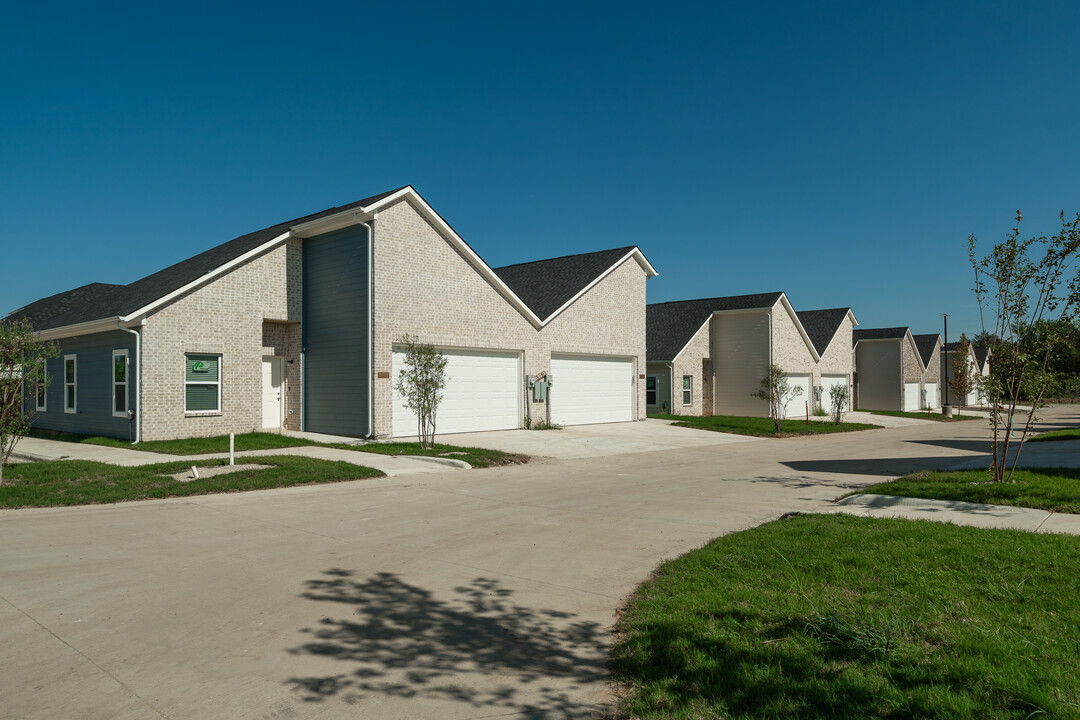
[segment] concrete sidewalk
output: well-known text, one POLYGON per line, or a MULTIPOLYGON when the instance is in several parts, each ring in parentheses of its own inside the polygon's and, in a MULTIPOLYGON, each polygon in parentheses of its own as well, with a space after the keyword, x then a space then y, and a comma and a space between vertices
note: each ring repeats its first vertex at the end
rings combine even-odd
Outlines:
POLYGON ((1059 513, 1036 509, 955 501, 949 501, 868 494, 859 494, 840 499, 832 510, 825 512, 842 513, 866 517, 918 519, 991 529, 1011 529, 1042 533, 1054 533, 1080 535, 1080 515, 1059 513))
MULTIPOLYGON (((85 460, 129 467, 181 461, 193 465, 198 465, 202 462, 229 457, 228 452, 187 456, 148 452, 135 449, 111 447, 27 437, 21 440, 11 458, 17 462, 32 462, 62 460, 85 460)), ((235 452, 235 458, 245 458, 274 455, 302 456, 326 460, 341 461, 377 469, 391 477, 472 468, 469 464, 459 459, 412 456, 394 456, 360 451, 314 446, 298 446, 273 449, 235 452)))

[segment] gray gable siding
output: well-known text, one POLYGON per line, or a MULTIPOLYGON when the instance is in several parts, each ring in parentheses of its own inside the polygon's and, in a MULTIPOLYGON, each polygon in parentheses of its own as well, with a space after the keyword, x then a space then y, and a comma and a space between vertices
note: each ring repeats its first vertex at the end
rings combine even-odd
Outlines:
POLYGON ((47 367, 50 383, 47 392, 47 410, 36 414, 33 420, 33 428, 118 438, 126 440, 132 439, 132 423, 125 418, 117 418, 112 416, 112 351, 128 349, 129 358, 128 407, 134 407, 134 384, 137 380, 137 369, 135 365, 135 337, 128 333, 117 330, 109 332, 58 340, 59 355, 48 360, 47 367), (76 413, 64 413, 64 355, 76 354, 76 413))
POLYGON ((371 379, 368 372, 368 362, 371 352, 368 335, 370 318, 369 255, 369 238, 365 226, 354 226, 304 240, 303 282, 304 426, 306 431, 348 435, 366 435, 370 433, 369 416, 371 379))
POLYGON ((902 390, 901 345, 897 342, 860 342, 856 347, 856 360, 858 388, 858 404, 860 409, 891 410, 903 410, 902 390))

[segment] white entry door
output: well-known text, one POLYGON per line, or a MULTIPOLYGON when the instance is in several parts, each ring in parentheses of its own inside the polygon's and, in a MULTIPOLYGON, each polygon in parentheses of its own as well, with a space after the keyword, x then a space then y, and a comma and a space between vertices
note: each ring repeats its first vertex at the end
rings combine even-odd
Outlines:
POLYGON ((263 389, 263 415, 262 426, 266 429, 279 429, 283 426, 284 412, 283 367, 282 357, 264 357, 262 365, 263 389))
POLYGON ((909 412, 916 412, 921 409, 920 384, 916 382, 904 382, 903 410, 909 412))
POLYGON ((796 419, 805 417, 807 409, 806 403, 811 400, 810 394, 811 386, 811 381, 809 376, 801 375, 786 375, 785 377, 790 388, 798 388, 800 392, 789 398, 786 404, 781 410, 781 414, 782 418, 796 419))
MULTIPOLYGON (((519 352, 444 349, 440 350, 447 361, 445 373, 448 380, 436 416, 436 431, 439 434, 520 428, 523 417, 521 383, 523 378, 519 352)), ((395 437, 417 436, 417 417, 397 392, 393 390, 392 432, 395 437)), ((394 348, 392 358, 392 379, 396 384, 399 370, 404 367, 405 352, 399 348, 394 348)))
POLYGON ((927 408, 935 408, 939 407, 938 387, 938 383, 924 383, 925 397, 925 403, 927 408))
POLYGON ((550 399, 552 422, 561 425, 573 425, 633 421, 634 417, 635 399, 637 388, 634 377, 632 358, 620 358, 597 356, 553 356, 551 362, 551 375, 552 379, 550 399))

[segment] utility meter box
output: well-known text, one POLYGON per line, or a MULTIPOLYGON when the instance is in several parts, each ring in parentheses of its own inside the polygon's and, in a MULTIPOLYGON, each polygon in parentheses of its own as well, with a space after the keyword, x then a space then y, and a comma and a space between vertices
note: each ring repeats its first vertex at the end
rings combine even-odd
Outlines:
POLYGON ((546 380, 536 380, 533 385, 533 397, 534 401, 544 401, 547 397, 548 384, 546 380))

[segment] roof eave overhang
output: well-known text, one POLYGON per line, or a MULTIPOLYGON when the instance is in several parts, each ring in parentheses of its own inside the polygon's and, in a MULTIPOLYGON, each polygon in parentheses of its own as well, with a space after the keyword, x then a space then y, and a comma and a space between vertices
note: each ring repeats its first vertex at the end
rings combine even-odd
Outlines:
MULTIPOLYGON (((127 325, 118 315, 110 318, 105 318, 74 324, 44 329, 34 333, 40 340, 53 340, 105 332, 118 329, 118 326, 127 325)), ((135 326, 139 323, 131 323, 135 326)))
POLYGON ((691 336, 687 342, 674 356, 669 362, 674 363, 701 332, 704 329, 708 328, 712 319, 711 313, 710 315, 702 324, 691 336))
POLYGON ((647 260, 639 248, 634 247, 626 254, 620 258, 552 313, 542 321, 541 326, 548 324, 581 297, 606 278, 630 258, 634 258, 645 272, 647 277, 656 277, 658 273, 647 260))
MULTIPOLYGON (((833 342, 836 338, 843 323, 841 322, 834 331, 825 348, 820 354, 822 357, 827 353, 833 342)), ((844 319, 850 319, 853 327, 859 325, 851 309, 848 308, 844 319)))
POLYGON ((803 339, 815 362, 819 362, 821 357, 814 346, 810 338, 785 294, 782 292, 777 302, 781 303, 786 311, 803 339))

